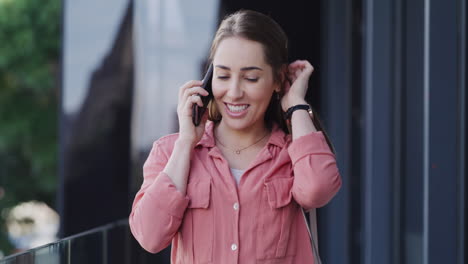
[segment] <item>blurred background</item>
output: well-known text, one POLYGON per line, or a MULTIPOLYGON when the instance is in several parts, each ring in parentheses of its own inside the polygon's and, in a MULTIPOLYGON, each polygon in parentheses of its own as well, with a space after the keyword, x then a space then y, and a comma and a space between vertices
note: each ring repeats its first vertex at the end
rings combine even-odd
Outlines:
POLYGON ((338 163, 343 179, 343 187, 331 203, 318 211, 319 248, 324 263, 394 263, 422 264, 435 263, 466 264, 467 210, 466 195, 467 107, 466 77, 467 69, 467 6, 465 0, 381 0, 248 1, 244 0, 162 0, 134 1, 130 0, 68 1, 0 0, 0 263, 169 263, 170 248, 156 255, 144 252, 129 233, 127 219, 134 196, 142 183, 142 166, 154 141, 165 134, 177 131, 177 88, 188 80, 201 78, 212 38, 220 20, 226 15, 242 8, 256 10, 271 16, 283 27, 290 39, 290 60, 307 59, 316 67, 306 98, 319 113, 336 149, 338 163))

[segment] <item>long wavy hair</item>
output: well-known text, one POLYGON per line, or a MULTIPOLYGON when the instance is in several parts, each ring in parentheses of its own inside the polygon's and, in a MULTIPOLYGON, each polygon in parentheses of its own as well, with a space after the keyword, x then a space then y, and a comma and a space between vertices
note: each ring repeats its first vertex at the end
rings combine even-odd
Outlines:
MULTIPOLYGON (((240 37, 260 43, 262 45, 266 62, 272 67, 274 81, 280 84, 280 91, 273 94, 265 114, 264 120, 270 130, 275 122, 285 133, 290 133, 289 129, 285 120, 281 106, 281 99, 284 94, 284 82, 288 81, 285 73, 288 63, 288 39, 282 28, 271 18, 261 13, 250 10, 241 10, 225 17, 221 23, 216 33, 210 49, 209 63, 212 63, 215 54, 221 42, 225 39, 231 37, 240 37)), ((209 120, 219 122, 222 118, 213 99, 208 105, 209 115, 209 120)), ((313 122, 316 128, 324 134, 328 144, 334 153, 334 149, 329 138, 325 132, 316 112, 313 109, 314 115, 313 122)))

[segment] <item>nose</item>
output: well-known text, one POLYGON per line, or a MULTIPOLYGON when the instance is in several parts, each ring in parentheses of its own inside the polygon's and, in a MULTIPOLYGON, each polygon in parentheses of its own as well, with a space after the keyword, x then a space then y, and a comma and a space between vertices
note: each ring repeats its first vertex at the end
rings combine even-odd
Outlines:
POLYGON ((241 86, 239 80, 232 78, 229 84, 227 96, 231 99, 237 99, 242 98, 243 94, 243 91, 241 86))

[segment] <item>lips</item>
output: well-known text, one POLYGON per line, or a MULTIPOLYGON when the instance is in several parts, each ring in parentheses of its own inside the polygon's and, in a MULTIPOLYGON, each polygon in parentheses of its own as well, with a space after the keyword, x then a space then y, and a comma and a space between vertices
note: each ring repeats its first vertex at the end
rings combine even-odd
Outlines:
POLYGON ((233 117, 240 117, 247 113, 246 109, 247 110, 249 106, 249 104, 233 104, 225 103, 226 109, 228 114, 233 117))
POLYGON ((245 110, 249 105, 245 104, 239 105, 226 104, 226 105, 231 112, 241 112, 245 110))

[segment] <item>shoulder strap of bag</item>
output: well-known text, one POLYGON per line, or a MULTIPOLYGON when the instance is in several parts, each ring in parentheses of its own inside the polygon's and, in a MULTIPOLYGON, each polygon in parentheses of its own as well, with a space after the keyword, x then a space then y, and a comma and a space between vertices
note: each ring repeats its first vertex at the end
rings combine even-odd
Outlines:
POLYGON ((308 223, 306 215, 307 212, 302 208, 302 212, 305 223, 308 231, 314 257, 314 263, 317 264, 322 264, 319 253, 318 248, 318 244, 316 243, 317 239, 316 209, 311 209, 309 212, 309 216, 311 224, 308 223))

